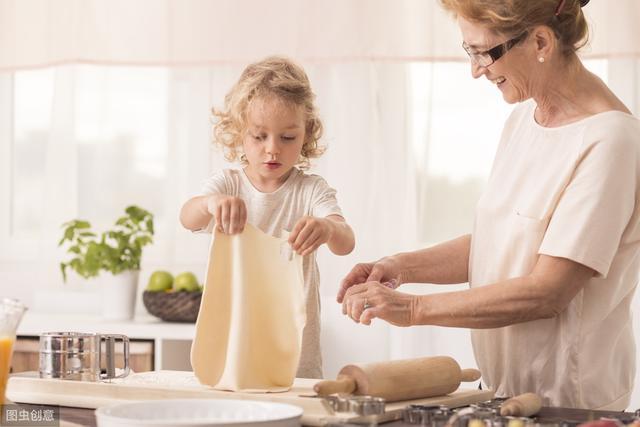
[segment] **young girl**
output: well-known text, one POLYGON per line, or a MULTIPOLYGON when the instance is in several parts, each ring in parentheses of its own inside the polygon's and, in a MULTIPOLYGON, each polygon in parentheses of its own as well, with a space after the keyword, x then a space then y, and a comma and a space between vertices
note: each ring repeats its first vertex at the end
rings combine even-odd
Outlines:
POLYGON ((302 172, 309 167, 309 159, 319 157, 324 150, 318 145, 322 132, 322 126, 313 102, 314 98, 307 75, 302 68, 285 58, 271 57, 247 67, 236 84, 225 98, 225 111, 212 111, 218 120, 214 127, 214 143, 221 145, 228 161, 240 160, 243 169, 226 169, 212 175, 205 183, 203 195, 192 198, 182 208, 180 218, 184 227, 193 231, 216 227, 218 231, 230 234, 240 233, 247 222, 276 237, 280 237, 283 230, 290 231, 289 242, 294 250, 304 257, 303 264, 307 319, 303 333, 301 357, 296 377, 322 378, 322 362, 320 348, 320 324, 319 273, 314 251, 325 242, 335 255, 348 255, 354 248, 354 234, 344 219, 336 199, 336 192, 322 177, 302 172))

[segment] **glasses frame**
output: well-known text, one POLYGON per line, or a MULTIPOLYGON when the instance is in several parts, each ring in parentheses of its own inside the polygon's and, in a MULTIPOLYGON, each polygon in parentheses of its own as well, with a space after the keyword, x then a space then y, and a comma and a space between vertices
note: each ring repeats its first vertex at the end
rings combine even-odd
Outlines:
POLYGON ((491 65, 507 53, 513 47, 525 39, 528 34, 528 30, 517 36, 487 50, 480 52, 474 52, 471 47, 464 42, 462 44, 463 48, 473 62, 483 67, 487 67, 491 65))

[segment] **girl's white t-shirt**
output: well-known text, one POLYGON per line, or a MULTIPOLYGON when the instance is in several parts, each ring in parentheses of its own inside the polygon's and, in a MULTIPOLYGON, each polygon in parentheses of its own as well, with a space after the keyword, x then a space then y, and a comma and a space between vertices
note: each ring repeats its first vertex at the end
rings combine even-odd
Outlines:
POLYGON ((505 126, 485 193, 478 203, 471 245, 469 280, 471 288, 530 274, 540 254, 569 259, 592 268, 596 273, 559 316, 499 328, 471 331, 474 350, 485 383, 500 396, 513 396, 526 392, 535 392, 543 396, 545 405, 598 409, 621 410, 628 406, 635 375, 635 348, 630 307, 640 270, 640 120, 622 112, 604 112, 565 126, 550 129, 538 125, 534 120, 535 103, 531 100, 516 107, 505 126))
MULTIPOLYGON (((205 181, 202 194, 224 194, 243 199, 247 209, 247 222, 255 226, 267 234, 280 238, 283 231, 291 231, 299 219, 304 216, 325 217, 332 215, 343 216, 336 197, 336 192, 321 176, 305 173, 295 167, 284 183, 276 190, 270 193, 263 193, 256 189, 242 169, 226 169, 214 174, 205 181)), ((304 292, 306 303, 307 321, 303 332, 301 356, 296 376, 300 378, 322 378, 322 362, 320 342, 320 302, 319 289, 320 277, 315 252, 303 257, 304 292)), ((214 223, 213 218, 207 229, 210 233, 213 229, 214 223)))

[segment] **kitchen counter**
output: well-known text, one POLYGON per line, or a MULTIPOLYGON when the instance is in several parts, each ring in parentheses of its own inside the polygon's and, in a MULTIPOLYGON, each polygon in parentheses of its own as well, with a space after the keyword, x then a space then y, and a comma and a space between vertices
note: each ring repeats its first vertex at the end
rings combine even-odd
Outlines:
MULTIPOLYGON (((203 398, 230 399, 247 398, 258 401, 258 395, 254 394, 233 393, 216 390, 201 385, 190 371, 156 371, 136 374, 110 383, 68 381, 38 378, 35 373, 22 373, 12 375, 8 383, 7 398, 17 402, 27 402, 54 405, 61 408, 61 420, 83 425, 96 425, 92 409, 75 409, 75 407, 94 408, 129 401, 137 400, 177 398, 203 398)), ((346 413, 334 414, 330 407, 320 399, 311 398, 314 380, 296 379, 292 388, 289 392, 260 395, 261 400, 293 404, 302 407, 304 411, 303 422, 315 425, 323 425, 328 421, 334 423, 363 421, 354 414, 346 413)), ((392 419, 401 417, 408 404, 419 405, 415 407, 413 416, 425 416, 415 412, 443 405, 452 407, 463 406, 478 402, 485 408, 497 408, 503 400, 495 399, 488 402, 493 393, 487 390, 467 389, 460 389, 449 395, 387 404, 385 414, 380 419, 392 419)), ((630 413, 581 410, 544 407, 537 421, 550 425, 546 427, 573 427, 583 422, 606 417, 614 417, 630 424, 634 414, 630 413)), ((401 422, 384 423, 393 427, 409 425, 401 422)))
POLYGON ((165 322, 149 315, 140 315, 130 320, 106 320, 100 316, 82 315, 49 314, 27 311, 24 316, 18 328, 17 333, 18 337, 37 338, 44 332, 79 332, 113 334, 122 334, 133 340, 145 340, 154 343, 154 369, 191 370, 189 359, 191 343, 195 335, 195 323, 183 323, 165 322))
POLYGON ((43 332, 58 331, 97 332, 103 333, 124 334, 131 338, 144 339, 187 340, 193 340, 195 333, 195 323, 180 323, 166 322, 151 316, 139 316, 130 320, 106 320, 99 316, 48 314, 27 311, 24 316, 17 330, 17 335, 38 336, 43 332))
MULTIPOLYGON (((633 413, 625 412, 596 411, 575 409, 551 407, 543 407, 541 411, 536 418, 539 423, 558 423, 567 422, 571 425, 576 425, 580 423, 605 417, 612 418, 616 417, 623 420, 631 420, 633 413)), ((88 409, 61 407, 60 410, 61 416, 61 420, 85 426, 96 427, 95 413, 93 409, 88 409)), ((414 425, 400 421, 396 421, 383 424, 384 426, 393 427, 410 427, 414 425)))
MULTIPOLYGON (((304 411, 302 422, 314 425, 324 425, 330 420, 331 422, 358 421, 357 414, 345 412, 335 413, 328 404, 321 399, 314 398, 313 387, 317 380, 300 378, 296 378, 290 390, 280 393, 258 393, 222 391, 200 384, 192 371, 152 371, 133 374, 124 378, 107 382, 73 381, 39 378, 36 372, 15 373, 9 380, 7 390, 7 398, 15 402, 52 405, 67 407, 98 408, 103 406, 140 400, 173 399, 185 398, 190 399, 243 399, 267 401, 291 404, 301 407, 304 411)), ((391 403, 386 404, 387 412, 378 419, 397 419, 408 404, 431 406, 444 405, 458 407, 491 399, 493 392, 486 390, 460 388, 451 394, 391 403)))

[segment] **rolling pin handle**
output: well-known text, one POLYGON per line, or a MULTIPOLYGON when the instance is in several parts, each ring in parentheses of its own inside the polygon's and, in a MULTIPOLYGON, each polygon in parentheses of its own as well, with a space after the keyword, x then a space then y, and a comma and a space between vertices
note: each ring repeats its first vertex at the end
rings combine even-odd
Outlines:
POLYGON ((481 372, 477 369, 469 368, 470 369, 465 369, 461 370, 461 382, 471 382, 479 380, 481 376, 481 372))
POLYGON ((525 393, 507 400, 501 405, 500 414, 503 416, 513 416, 528 417, 537 414, 540 410, 542 406, 542 399, 536 393, 525 393))
POLYGON ((339 393, 352 394, 356 389, 356 382, 352 377, 344 375, 339 375, 336 380, 324 380, 319 382, 314 385, 314 390, 318 395, 323 396, 327 396, 332 394, 339 393))

